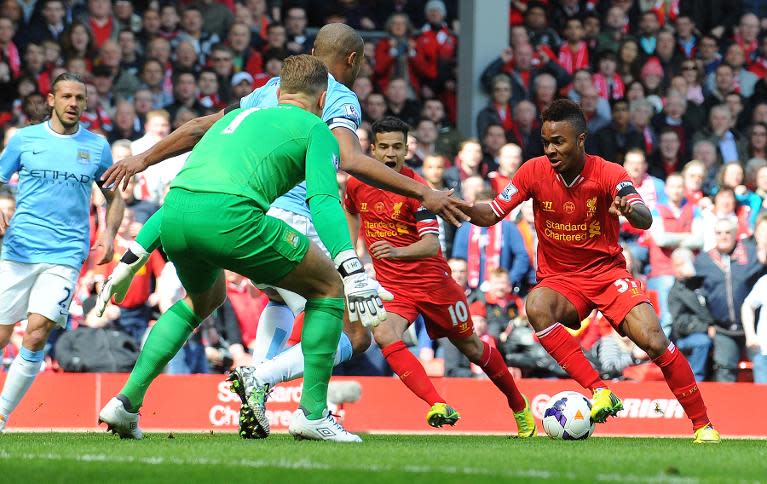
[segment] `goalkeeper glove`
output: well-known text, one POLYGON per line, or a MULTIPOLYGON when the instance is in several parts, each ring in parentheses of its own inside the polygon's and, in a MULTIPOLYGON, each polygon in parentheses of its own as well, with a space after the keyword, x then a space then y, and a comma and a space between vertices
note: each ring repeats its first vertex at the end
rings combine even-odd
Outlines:
POLYGON ((134 242, 129 249, 122 257, 119 263, 105 283, 97 298, 96 305, 97 316, 101 317, 113 296, 116 303, 121 303, 124 299, 134 276, 145 264, 148 259, 150 254, 138 243, 134 242))
POLYGON ((338 254, 334 260, 336 267, 343 279, 344 291, 347 301, 350 322, 358 321, 366 328, 377 326, 386 319, 387 315, 382 300, 389 301, 393 299, 393 295, 386 290, 376 281, 370 278, 365 271, 361 262, 353 250, 345 250, 338 254))

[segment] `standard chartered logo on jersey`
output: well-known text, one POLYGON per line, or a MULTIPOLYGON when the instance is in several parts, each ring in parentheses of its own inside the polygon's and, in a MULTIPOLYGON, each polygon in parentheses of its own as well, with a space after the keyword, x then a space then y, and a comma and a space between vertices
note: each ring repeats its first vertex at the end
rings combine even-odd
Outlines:
POLYGON ((584 222, 579 224, 567 223, 559 223, 546 218, 544 232, 545 236, 553 240, 564 242, 582 242, 601 235, 601 224, 597 219, 590 222, 584 222))

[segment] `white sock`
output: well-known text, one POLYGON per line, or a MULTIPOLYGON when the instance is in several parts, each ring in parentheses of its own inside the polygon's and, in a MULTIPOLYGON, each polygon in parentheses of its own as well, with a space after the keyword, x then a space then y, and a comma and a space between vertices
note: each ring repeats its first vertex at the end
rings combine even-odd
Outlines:
POLYGON ((278 288, 274 288, 278 293, 285 303, 290 309, 294 315, 298 315, 300 313, 304 311, 306 303, 306 299, 298 294, 284 289, 278 288))
MULTIPOLYGON (((273 358, 264 362, 256 367, 255 377, 260 384, 267 384, 273 386, 279 383, 293 380, 302 377, 304 372, 304 359, 301 343, 289 348, 273 358)), ((351 343, 347 335, 342 332, 334 359, 334 366, 351 359, 353 351, 351 343)))
POLYGON ((44 351, 32 351, 22 346, 20 352, 10 366, 0 398, 0 414, 6 419, 17 406, 34 381, 41 368, 44 356, 44 351))
POLYGON ((269 302, 267 306, 263 311, 260 316, 257 328, 257 332, 253 349, 253 363, 257 365, 277 355, 284 350, 286 344, 292 330, 295 317, 294 314, 288 306, 279 303, 269 302))

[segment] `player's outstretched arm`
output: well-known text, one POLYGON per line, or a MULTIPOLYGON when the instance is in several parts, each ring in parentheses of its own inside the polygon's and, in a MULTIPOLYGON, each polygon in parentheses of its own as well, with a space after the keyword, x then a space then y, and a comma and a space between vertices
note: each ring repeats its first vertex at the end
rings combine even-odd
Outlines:
POLYGON ((492 209, 490 203, 476 203, 465 209, 464 212, 470 218, 470 222, 475 225, 484 227, 488 227, 497 223, 501 220, 492 209))
POLYGON ((171 157, 190 151, 214 123, 223 117, 224 111, 222 110, 213 114, 193 119, 185 123, 151 148, 145 152, 131 156, 113 164, 102 176, 105 186, 114 190, 122 184, 122 190, 126 189, 129 181, 134 175, 143 171, 149 167, 171 157))
POLYGON ((104 189, 102 186, 101 190, 107 201, 106 218, 106 228, 99 236, 91 250, 99 250, 103 251, 103 257, 96 263, 100 265, 111 261, 114 255, 114 240, 122 220, 125 207, 124 201, 120 195, 110 190, 104 189))
POLYGON ((332 130, 339 144, 341 159, 341 169, 370 185, 419 200, 425 208, 433 213, 437 214, 454 225, 458 226, 469 218, 463 212, 471 205, 452 196, 453 190, 443 191, 434 190, 408 177, 403 176, 363 153, 356 137, 348 128, 339 127, 332 130))

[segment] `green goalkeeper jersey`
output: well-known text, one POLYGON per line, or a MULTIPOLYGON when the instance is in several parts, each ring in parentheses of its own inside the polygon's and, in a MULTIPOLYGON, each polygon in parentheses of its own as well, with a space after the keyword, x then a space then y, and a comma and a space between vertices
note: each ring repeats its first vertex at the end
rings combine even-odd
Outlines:
POLYGON ((307 187, 307 201, 318 195, 326 195, 340 201, 336 177, 339 161, 339 148, 335 138, 327 126, 320 118, 309 112, 294 106, 284 104, 271 108, 236 109, 226 115, 212 126, 194 148, 183 168, 171 184, 171 188, 180 188, 195 192, 208 192, 238 195, 251 199, 266 212, 273 201, 305 179, 307 187))

